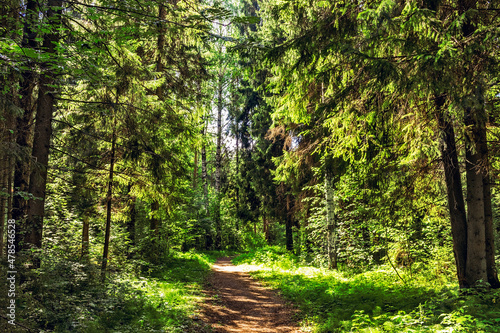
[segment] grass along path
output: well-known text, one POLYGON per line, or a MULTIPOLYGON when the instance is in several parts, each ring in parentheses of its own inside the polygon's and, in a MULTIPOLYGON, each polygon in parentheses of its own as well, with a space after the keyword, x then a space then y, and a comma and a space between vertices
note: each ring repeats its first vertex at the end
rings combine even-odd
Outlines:
MULTIPOLYGON (((0 318, 0 332, 19 333, 28 332, 23 326, 28 327, 34 332, 123 333, 195 333, 210 332, 209 328, 197 318, 197 312, 205 297, 202 291, 206 280, 211 271, 211 266, 219 256, 228 255, 222 252, 199 253, 194 251, 184 252, 171 251, 169 255, 164 256, 154 264, 144 261, 134 260, 114 271, 109 272, 106 283, 102 283, 100 276, 100 266, 93 264, 85 265, 76 260, 71 260, 54 256, 50 264, 36 272, 36 277, 18 288, 15 295, 20 301, 16 309, 16 319, 22 325, 12 326, 4 318, 0 318)), ((7 284, 0 283, 0 304, 6 304, 7 284)))
POLYGON ((406 284, 401 281, 390 267, 380 266, 363 273, 354 273, 329 271, 299 264, 297 258, 278 247, 268 247, 235 257, 233 262, 266 285, 279 290, 284 297, 299 307, 304 325, 310 327, 310 331, 323 333, 332 332, 440 332, 495 333, 500 331, 500 291, 496 290, 464 296, 459 294, 452 272, 436 274, 430 267, 414 271, 411 277, 401 271, 400 275, 406 280, 406 284))
POLYGON ((222 257, 213 266, 213 273, 209 277, 207 287, 205 291, 210 299, 204 304, 201 314, 203 321, 211 325, 215 332, 225 333, 236 332, 283 333, 296 333, 301 332, 298 326, 293 321, 294 310, 272 291, 265 288, 243 271, 241 267, 234 266, 228 257, 222 257))
POLYGON ((172 252, 170 256, 163 261, 161 265, 155 265, 138 276, 134 275, 126 276, 114 282, 117 287, 113 295, 108 295, 108 300, 118 299, 117 304, 112 304, 99 314, 97 321, 82 331, 87 333, 108 332, 157 332, 180 333, 195 333, 210 332, 209 328, 203 323, 196 319, 196 313, 204 298, 202 287, 210 271, 211 265, 221 253, 172 252))

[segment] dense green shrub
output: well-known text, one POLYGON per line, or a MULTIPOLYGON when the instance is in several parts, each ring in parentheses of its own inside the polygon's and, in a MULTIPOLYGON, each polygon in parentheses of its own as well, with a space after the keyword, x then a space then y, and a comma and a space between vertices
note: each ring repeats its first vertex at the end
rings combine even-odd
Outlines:
MULTIPOLYGON (((105 284, 101 282, 100 271, 96 265, 75 260, 63 259, 61 255, 51 255, 44 258, 42 268, 23 273, 25 282, 18 288, 16 320, 24 326, 43 331, 69 332, 202 332, 204 328, 191 319, 201 296, 201 287, 212 262, 218 254, 199 254, 191 252, 185 253, 172 252, 164 261, 156 265, 142 261, 133 261, 129 268, 110 274, 105 284), (141 268, 133 268, 134 264, 141 268)), ((17 332, 2 319, 0 326, 1 332, 17 332)), ((6 291, 4 284, 0 286, 0 303, 5 304, 6 291)), ((24 328, 18 326, 18 332, 24 332, 24 328)), ((4 271, 5 263, 2 263, 2 273, 4 271)))

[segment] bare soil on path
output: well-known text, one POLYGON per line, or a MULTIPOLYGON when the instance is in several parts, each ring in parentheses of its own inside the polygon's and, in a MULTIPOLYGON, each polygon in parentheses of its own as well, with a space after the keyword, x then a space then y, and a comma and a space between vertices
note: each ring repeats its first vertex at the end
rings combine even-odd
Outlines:
POLYGON ((208 296, 206 303, 202 306, 201 319, 212 327, 214 332, 223 333, 230 333, 235 332, 242 333, 249 332, 272 333, 297 333, 302 332, 293 320, 295 310, 271 290, 265 288, 259 283, 253 279, 239 267, 233 265, 228 257, 219 259, 213 267, 213 272, 209 278, 205 292, 208 296))

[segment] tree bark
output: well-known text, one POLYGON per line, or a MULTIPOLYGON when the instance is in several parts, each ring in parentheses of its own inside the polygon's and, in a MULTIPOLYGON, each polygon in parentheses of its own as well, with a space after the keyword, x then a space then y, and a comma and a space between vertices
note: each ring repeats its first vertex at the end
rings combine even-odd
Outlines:
MULTIPOLYGON (((465 123, 468 127, 466 133, 466 164, 467 186, 467 204, 468 210, 467 221, 468 227, 467 244, 468 248, 466 274, 467 282, 471 287, 480 281, 489 282, 492 287, 496 288, 500 287, 497 275, 494 254, 495 253, 491 201, 491 191, 488 173, 489 163, 486 129, 487 116, 484 104, 484 90, 481 77, 476 76, 476 64, 470 65, 470 60, 465 68, 465 77, 469 79, 468 87, 474 87, 468 98, 468 102, 474 104, 465 107, 465 123)), ((461 27, 462 33, 462 38, 468 38, 476 32, 479 16, 467 16, 461 27)), ((476 10, 478 1, 470 0, 458 0, 458 13, 463 14, 470 10, 476 10)))
POLYGON ((478 280, 487 281, 486 266, 486 250, 485 227, 485 221, 483 177, 478 167, 480 162, 480 157, 476 149, 474 134, 467 133, 466 136, 466 166, 467 188, 467 250, 466 273, 467 282, 469 286, 474 286, 478 280))
POLYGON ((85 212, 83 216, 82 238, 82 255, 81 253, 82 258, 88 258, 89 254, 89 218, 88 216, 85 212))
MULTIPOLYGON (((204 119, 204 123, 202 133, 203 137, 201 151, 201 168, 202 166, 201 174, 203 190, 203 203, 205 211, 205 216, 208 217, 210 213, 209 210, 208 185, 207 162, 206 144, 205 141, 207 133, 208 121, 204 119)), ((205 237, 205 247, 208 251, 212 246, 213 242, 212 231, 207 230, 205 237)))
POLYGON ((479 146, 481 145, 479 132, 483 130, 479 119, 476 118, 477 114, 473 114, 475 110, 467 109, 465 122, 471 131, 466 133, 466 165, 467 187, 467 236, 467 258, 466 275, 469 286, 473 286, 478 280, 487 281, 486 266, 486 247, 485 224, 485 210, 484 195, 483 176, 481 162, 480 150, 479 146))
POLYGON ((330 170, 325 171, 325 187, 326 209, 327 235, 327 247, 328 257, 329 269, 337 269, 337 238, 336 234, 337 230, 335 216, 335 212, 333 184, 332 174, 330 170))
MULTIPOLYGON (((240 210, 240 186, 238 181, 239 177, 239 131, 238 122, 236 122, 236 149, 235 153, 236 161, 236 171, 235 173, 237 182, 235 187, 236 197, 236 213, 239 214, 240 210)), ((237 217, 235 222, 236 224, 236 229, 239 230, 239 218, 237 217)), ((267 230, 266 232, 266 238, 267 236, 267 230)))
POLYGON ((489 176, 489 161, 486 130, 486 122, 487 116, 484 107, 484 93, 481 84, 477 83, 475 94, 478 103, 472 108, 467 108, 465 123, 468 127, 466 135, 466 153, 467 179, 468 185, 467 192, 469 237, 468 241, 470 257, 466 263, 470 270, 467 277, 471 286, 479 280, 488 281, 493 288, 500 287, 496 270, 492 207, 491 202, 491 190, 489 176))
MULTIPOLYGON (((24 240, 25 244, 24 248, 32 247, 41 249, 42 243, 43 222, 44 216, 44 206, 46 195, 47 174, 50 148, 50 142, 52 134, 52 123, 54 107, 54 96, 53 94, 55 78, 55 74, 50 67, 51 63, 43 63, 38 92, 37 109, 36 114, 32 156, 37 166, 33 168, 30 174, 29 192, 33 195, 28 204, 28 216, 26 224, 24 240)), ((55 55, 57 51, 55 46, 59 39, 58 27, 60 26, 60 20, 62 1, 58 0, 49 0, 46 16, 52 27, 52 31, 47 34, 44 38, 43 47, 44 51, 51 56, 55 55)), ((36 259, 33 263, 35 267, 39 267, 40 261, 36 259)))
MULTIPOLYGON (((11 154, 7 154, 6 167, 7 165, 6 184, 7 195, 6 212, 7 220, 12 219, 12 211, 14 190, 13 189, 15 162, 14 156, 11 154)), ((17 35, 16 32, 20 22, 19 8, 20 2, 19 0, 14 0, 10 2, 10 11, 9 15, 12 20, 4 25, 11 33, 11 39, 17 39, 17 35)), ((18 104, 19 102, 17 95, 18 91, 16 85, 18 81, 17 75, 15 70, 11 69, 8 79, 10 86, 10 103, 14 106, 18 104)), ((16 120, 12 112, 7 112, 6 117, 6 122, 7 128, 13 130, 7 132, 7 140, 12 150, 16 139, 15 132, 16 120)))
POLYGON ((198 168, 198 150, 195 150, 194 155, 194 159, 193 176, 193 180, 192 185, 193 191, 195 191, 197 190, 197 186, 198 168))
POLYGON ((215 183, 216 201, 214 215, 215 229, 216 227, 215 248, 217 249, 221 249, 222 235, 222 230, 220 212, 221 189, 222 161, 222 120, 223 98, 222 94, 223 92, 223 77, 221 72, 219 72, 218 92, 217 101, 217 136, 216 145, 215 168, 215 183))
POLYGON ((9 157, 8 161, 9 165, 8 176, 8 183, 7 187, 9 195, 7 201, 7 219, 13 219, 12 215, 13 205, 13 195, 14 189, 13 191, 14 171, 14 159, 13 157, 9 157))
POLYGON ((287 251, 288 251, 292 252, 294 247, 293 240, 293 221, 291 205, 291 195, 287 193, 286 200, 286 222, 285 229, 286 247, 287 251))
MULTIPOLYGON (((0 84, 7 92, 0 93, 0 117, 3 121, 0 124, 0 258, 4 253, 4 245, 5 225, 7 221, 8 202, 11 196, 11 191, 9 186, 11 170, 12 143, 14 139, 10 131, 14 131, 14 117, 11 110, 11 105, 16 103, 15 99, 17 95, 17 80, 14 69, 5 66, 2 71, 6 73, 0 74, 0 84)), ((18 0, 10 0, 5 2, 0 8, 0 26, 4 28, 0 35, 3 38, 16 40, 16 34, 19 17, 18 11, 19 5, 18 0)))
POLYGON ((484 210, 485 222, 485 235, 486 257, 486 263, 487 277, 488 281, 493 288, 500 288, 500 283, 497 272, 495 258, 495 237, 493 225, 492 194, 491 196, 491 184, 489 170, 489 157, 486 133, 486 127, 484 130, 479 133, 481 137, 478 149, 479 154, 484 166, 482 171, 483 189, 484 210))
MULTIPOLYGON (((236 146, 235 154, 235 158, 236 166, 235 164, 236 174, 238 177, 239 173, 239 136, 240 138, 238 122, 236 122, 236 131, 235 136, 236 134, 236 140, 235 144, 236 146)), ((238 192, 239 187, 237 187, 237 192, 236 199, 237 205, 239 202, 239 190, 238 192)))
POLYGON ((4 229, 6 222, 6 212, 7 196, 9 195, 7 187, 8 179, 8 175, 9 169, 8 160, 2 151, 0 158, 0 192, 1 190, 0 197, 0 258, 3 257, 3 252, 5 244, 4 243, 4 229))
MULTIPOLYGON (((163 70, 163 63, 165 43, 165 35, 166 31, 165 26, 166 13, 166 9, 164 5, 160 3, 159 6, 159 16, 158 14, 159 21, 158 26, 159 24, 159 29, 157 42, 157 46, 158 52, 156 64, 156 70, 161 77, 163 70)), ((156 90, 156 94, 160 100, 163 100, 163 86, 159 86, 156 90)))
MULTIPOLYGON (((15 194, 13 198, 12 218, 16 221, 15 247, 17 251, 21 251, 23 244, 22 240, 24 236, 25 222, 28 212, 28 203, 27 196, 29 184, 30 164, 30 151, 32 143, 32 124, 34 111, 33 92, 35 85, 35 68, 30 60, 28 64, 29 69, 22 71, 19 86, 19 106, 24 112, 22 116, 18 117, 16 129, 16 143, 20 152, 20 156, 15 159, 15 169, 13 183, 15 194)), ((21 43, 22 49, 33 49, 37 48, 36 33, 33 28, 39 14, 37 10, 37 1, 31 0, 26 0, 26 11, 23 19, 23 38, 21 43)))
POLYGON ((264 211, 262 215, 263 221, 263 230, 265 237, 266 242, 269 244, 270 240, 270 225, 269 220, 265 211, 264 211))
POLYGON ((440 148, 445 176, 445 180, 447 191, 447 197, 451 226, 453 242, 453 247, 457 270, 457 276, 460 288, 464 288, 468 287, 466 276, 467 242, 467 223, 465 205, 462 189, 462 185, 454 130, 453 126, 449 120, 445 119, 443 107, 445 102, 445 96, 440 96, 436 98, 436 112, 439 126, 442 132, 442 140, 440 148))
POLYGON ((159 237, 159 220, 157 216, 157 215, 159 208, 159 203, 156 199, 150 206, 151 210, 150 226, 150 230, 154 232, 155 238, 158 239, 159 237))
POLYGON ((204 121, 203 136, 203 138, 201 150, 201 158, 202 174, 203 196, 204 202, 205 212, 208 216, 209 211, 208 192, 208 187, 207 166, 207 159, 206 148, 205 139, 207 132, 207 126, 206 121, 204 121))
POLYGON ((135 245, 135 236, 136 222, 137 216, 136 207, 136 197, 130 195, 131 190, 133 185, 129 184, 129 196, 128 200, 129 212, 129 218, 126 226, 127 228, 128 236, 130 243, 131 246, 135 245))
POLYGON ((476 120, 472 122, 473 136, 475 139, 475 151, 479 160, 475 170, 481 178, 482 188, 482 197, 484 209, 485 255, 487 282, 494 288, 500 288, 500 284, 497 273, 495 259, 495 246, 493 226, 493 216, 492 203, 491 186, 489 170, 490 168, 486 126, 487 116, 484 106, 484 92, 482 83, 477 83, 475 91, 475 95, 478 101, 473 113, 476 120))
POLYGON ((116 115, 114 114, 112 138, 111 155, 109 172, 108 181, 107 198, 106 203, 106 219, 105 236, 103 254, 101 269, 101 278, 104 282, 106 275, 106 271, 109 255, 110 232, 111 220, 112 201, 113 189, 114 167, 115 162, 116 136, 116 115))

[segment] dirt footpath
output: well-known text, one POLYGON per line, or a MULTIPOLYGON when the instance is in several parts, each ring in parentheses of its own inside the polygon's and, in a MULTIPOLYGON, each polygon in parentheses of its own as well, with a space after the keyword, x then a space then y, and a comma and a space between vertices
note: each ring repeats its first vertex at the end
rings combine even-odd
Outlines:
POLYGON ((201 312, 201 319, 207 324, 211 325, 214 332, 225 333, 234 332, 243 333, 247 332, 278 333, 297 333, 302 332, 293 320, 294 310, 290 307, 272 291, 263 287, 237 266, 232 265, 229 257, 219 259, 213 267, 213 271, 205 291, 208 296, 207 300, 201 312))

